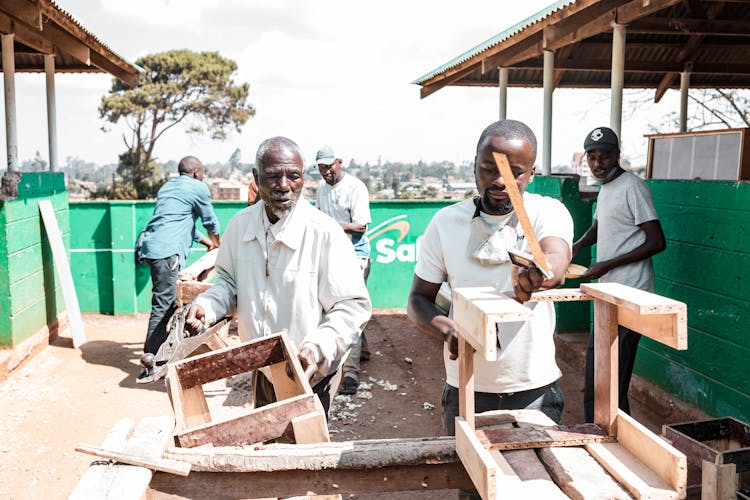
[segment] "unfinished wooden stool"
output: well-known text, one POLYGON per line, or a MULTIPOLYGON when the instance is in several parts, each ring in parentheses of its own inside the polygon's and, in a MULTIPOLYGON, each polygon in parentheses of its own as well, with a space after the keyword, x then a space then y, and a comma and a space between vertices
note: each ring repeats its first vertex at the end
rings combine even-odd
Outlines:
POLYGON ((687 349, 686 304, 616 283, 581 284, 581 289, 559 289, 534 293, 530 301, 557 301, 594 300, 594 357, 595 425, 515 428, 487 431, 477 428, 474 413, 474 374, 473 361, 475 352, 491 362, 498 357, 497 330, 504 323, 530 320, 533 311, 491 287, 457 288, 453 294, 453 316, 459 331, 459 416, 456 420, 456 443, 457 453, 481 496, 486 500, 500 497, 513 498, 528 492, 500 451, 504 449, 539 448, 583 445, 587 454, 593 457, 625 488, 637 498, 685 498, 687 466, 685 455, 665 442, 618 408, 618 325, 622 325, 676 349, 687 349))
POLYGON ((312 443, 329 441, 326 417, 318 397, 314 394, 297 357, 297 352, 284 333, 280 333, 185 359, 168 365, 167 384, 176 422, 175 434, 182 447, 193 447, 211 443, 216 446, 235 446, 258 443, 279 438, 291 427, 297 443, 312 443), (268 366, 277 399, 276 403, 254 409, 242 409, 228 419, 212 420, 203 389, 205 384, 257 369, 268 366))

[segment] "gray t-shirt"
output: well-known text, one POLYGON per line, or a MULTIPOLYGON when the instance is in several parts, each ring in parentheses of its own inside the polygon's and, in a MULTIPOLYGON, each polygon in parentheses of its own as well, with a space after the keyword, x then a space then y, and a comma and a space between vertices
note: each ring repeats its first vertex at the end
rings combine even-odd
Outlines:
MULTIPOLYGON (((643 244, 645 240, 645 233, 638 225, 658 219, 650 191, 644 180, 633 174, 626 171, 614 180, 602 185, 598 196, 595 217, 598 222, 597 243, 597 261, 601 262, 629 252, 643 244)), ((599 282, 616 282, 650 292, 654 292, 654 272, 651 257, 613 269, 600 278, 599 282)))

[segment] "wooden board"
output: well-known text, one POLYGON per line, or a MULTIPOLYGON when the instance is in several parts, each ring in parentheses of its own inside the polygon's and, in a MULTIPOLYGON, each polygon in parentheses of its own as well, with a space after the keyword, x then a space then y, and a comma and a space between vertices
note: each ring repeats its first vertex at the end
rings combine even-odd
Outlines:
POLYGON ((544 290, 532 293, 529 302, 559 302, 582 301, 592 300, 592 297, 584 293, 580 289, 566 288, 559 288, 557 289, 544 290))
POLYGON ((618 408, 618 341, 617 306, 601 300, 596 300, 594 306, 594 422, 600 426, 605 432, 615 435, 616 431, 615 425, 618 408))
POLYGON ((478 440, 474 431, 462 417, 456 417, 456 451, 475 487, 484 500, 494 500, 501 483, 506 488, 512 491, 518 491, 516 486, 520 485, 520 480, 509 465, 502 459, 502 455, 498 452, 493 453, 485 449, 478 440))
POLYGON ((463 337, 459 337, 458 342, 458 346, 459 352, 458 356, 459 372, 459 414, 466 422, 471 429, 475 428, 475 422, 474 418, 475 410, 474 377, 474 349, 463 337))
POLYGON ((68 313, 73 340, 73 345, 77 348, 86 342, 86 336, 82 318, 69 263, 65 249, 62 237, 52 204, 49 200, 43 200, 39 202, 39 207, 53 256, 54 266, 61 283, 66 309, 68 313))
POLYGON ((181 281, 205 281, 207 272, 212 270, 215 266, 216 258, 218 254, 218 249, 215 249, 208 252, 188 267, 178 273, 178 279, 181 281))
POLYGON ((153 470, 175 474, 183 477, 187 477, 190 471, 190 464, 183 462, 155 457, 146 457, 133 455, 100 447, 83 444, 78 444, 75 449, 76 451, 105 458, 117 462, 130 465, 145 467, 153 470))
POLYGON ((510 450, 538 448, 556 446, 578 446, 590 443, 613 442, 615 438, 603 432, 597 425, 588 423, 568 426, 525 427, 519 428, 497 429, 477 429, 476 434, 479 441, 486 449, 510 450))
POLYGON ((509 195, 515 214, 518 219, 526 239, 527 244, 536 264, 545 271, 550 272, 552 271, 542 251, 541 246, 535 234, 525 209, 522 198, 510 166, 505 155, 498 152, 493 152, 493 156, 497 167, 500 174, 504 180, 505 190, 509 195))
POLYGON ((467 340, 481 357, 489 361, 497 360, 497 322, 506 322, 525 321, 532 317, 533 311, 504 294, 496 291, 491 287, 470 287, 466 288, 456 288, 453 293, 453 321, 458 325, 461 336, 467 340))

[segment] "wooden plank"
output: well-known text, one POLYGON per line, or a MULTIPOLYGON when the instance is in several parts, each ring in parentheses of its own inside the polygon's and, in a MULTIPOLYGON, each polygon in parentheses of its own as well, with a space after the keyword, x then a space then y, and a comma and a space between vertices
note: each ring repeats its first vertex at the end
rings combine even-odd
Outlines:
POLYGON ((282 345, 288 365, 291 370, 294 381, 305 394, 313 394, 308 378, 306 377, 300 361, 298 351, 294 343, 290 342, 286 333, 281 331, 280 336, 282 345))
MULTIPOLYGON (((107 472, 100 477, 95 487, 84 492, 77 487, 73 494, 70 498, 82 499, 99 498, 130 500, 144 497, 154 472, 148 468, 129 465, 115 465, 107 467, 107 472)), ((172 417, 149 417, 142 419, 122 449, 122 453, 153 459, 161 458, 166 447, 173 443, 172 436, 172 429, 174 422, 172 417)), ((174 477, 179 477, 172 474, 164 474, 174 477)), ((182 476, 179 480, 186 480, 182 476)))
POLYGON ((193 447, 211 443, 216 446, 254 444, 281 437, 291 424, 291 418, 316 411, 314 395, 303 395, 240 413, 239 415, 222 421, 211 422, 194 427, 187 428, 177 433, 178 440, 183 447, 193 447))
POLYGON ((193 302, 197 296, 209 289, 212 285, 208 283, 197 281, 177 281, 176 285, 178 306, 182 306, 193 302))
POLYGON ((653 471, 674 490, 684 496, 686 491, 687 481, 687 461, 686 456, 624 412, 618 410, 617 421, 617 439, 620 444, 653 471))
POLYGON ((498 451, 491 452, 485 449, 476 437, 473 429, 463 417, 456 417, 456 451, 475 487, 484 500, 495 500, 500 483, 503 487, 503 494, 507 494, 512 497, 512 491, 519 491, 515 488, 520 484, 520 480, 498 451))
POLYGON ((618 407, 618 339, 617 306, 602 300, 596 300, 594 306, 594 423, 598 424, 605 432, 616 435, 616 422, 618 407))
MULTIPOLYGON (((522 482, 522 490, 526 498, 535 499, 566 499, 568 498, 555 483, 548 473, 546 468, 537 455, 533 450, 509 450, 502 452, 502 456, 522 482)), ((502 497, 506 495, 505 491, 501 489, 498 493, 502 497)))
POLYGON ((373 468, 361 470, 336 470, 260 472, 252 473, 192 472, 188 478, 180 478, 170 474, 156 473, 151 482, 147 497, 152 500, 184 498, 216 498, 218 492, 225 498, 270 497, 287 497, 295 495, 318 494, 339 494, 343 492, 355 494, 370 494, 369 498, 377 498, 374 494, 390 492, 472 489, 472 482, 459 462, 447 464, 433 464, 410 466, 373 468))
POLYGON ((283 400, 292 397, 305 394, 304 388, 288 375, 287 362, 281 362, 270 365, 271 379, 277 400, 283 400))
POLYGON ((215 263, 218 253, 218 249, 215 249, 208 252, 188 267, 178 273, 178 280, 183 281, 203 281, 206 279, 201 277, 215 267, 215 263))
POLYGON ((63 294, 72 332, 74 347, 79 348, 86 340, 85 331, 69 263, 55 213, 50 200, 43 200, 39 202, 39 207, 53 256, 54 265, 63 290, 63 294))
POLYGON ((584 449, 579 447, 561 448, 554 447, 535 450, 537 454, 544 463, 550 475, 561 490, 570 498, 580 500, 595 498, 618 500, 631 500, 631 495, 584 449))
POLYGON ((579 285, 582 291, 593 298, 602 300, 633 311, 640 315, 680 313, 686 311, 686 305, 682 302, 617 283, 586 283, 579 285))
POLYGON ((474 366, 473 362, 474 354, 474 349, 463 337, 459 337, 458 341, 459 355, 458 353, 459 375, 459 414, 472 429, 475 428, 475 421, 474 417, 475 411, 474 384, 474 366))
POLYGON ((592 297, 584 293, 580 289, 566 288, 554 289, 544 290, 532 293, 529 302, 560 302, 583 301, 593 300, 592 297))
POLYGON ((737 498, 738 481, 735 464, 728 464, 724 465, 716 464, 703 460, 702 465, 701 500, 734 500, 737 498))
POLYGON ((313 395, 316 411, 300 416, 294 417, 291 421, 296 443, 321 443, 330 442, 330 438, 325 411, 317 395, 313 395))
POLYGON ((194 426, 210 422, 211 420, 210 412, 201 386, 196 386, 185 390, 181 385, 173 363, 167 364, 167 389, 173 409, 176 423, 176 432, 181 432, 194 426))
POLYGON ((551 273, 551 268, 545 257, 528 217, 523 203, 522 196, 519 190, 507 158, 503 153, 493 152, 493 156, 500 175, 504 178, 505 191, 509 195, 513 208, 515 214, 522 228, 527 244, 537 266, 547 273, 551 273))
POLYGON ((590 443, 613 442, 615 438, 606 434, 595 424, 588 423, 568 426, 559 426, 531 427, 500 429, 477 429, 476 434, 479 441, 488 449, 509 450, 538 448, 556 446, 578 446, 590 443))
POLYGON ((390 439, 380 439, 308 444, 290 444, 276 443, 246 447, 226 446, 191 448, 172 447, 166 450, 164 457, 190 463, 193 471, 216 472, 261 472, 336 469, 369 469, 400 466, 413 466, 429 464, 446 464, 459 462, 453 437, 442 436, 438 437, 390 439))
POLYGON ((271 336, 249 341, 233 346, 189 358, 175 363, 175 367, 183 388, 189 388, 197 385, 201 385, 242 373, 248 372, 261 367, 285 361, 284 351, 280 333, 271 336))
POLYGON ((674 490, 661 478, 618 442, 585 445, 586 450, 637 499, 675 499, 684 498, 684 493, 680 493, 674 490))
POLYGON ((686 350, 688 346, 687 311, 665 314, 640 315, 636 312, 632 310, 623 308, 618 308, 618 322, 619 324, 668 346, 678 350, 686 350))
POLYGON ((184 477, 188 476, 191 467, 189 463, 174 460, 159 458, 136 456, 104 448, 84 444, 80 444, 76 446, 75 450, 79 452, 102 457, 117 462, 125 464, 146 467, 153 470, 175 474, 184 477))
POLYGON ((466 339, 483 358, 489 361, 497 360, 497 322, 506 322, 525 321, 532 317, 533 312, 505 294, 498 292, 493 287, 471 287, 467 288, 456 288, 453 293, 453 319, 458 326, 461 336, 466 339))

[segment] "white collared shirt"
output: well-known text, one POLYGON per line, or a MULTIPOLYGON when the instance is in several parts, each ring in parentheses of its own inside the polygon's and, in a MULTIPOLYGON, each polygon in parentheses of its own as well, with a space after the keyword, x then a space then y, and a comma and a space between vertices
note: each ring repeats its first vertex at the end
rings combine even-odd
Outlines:
POLYGON ((319 373, 324 376, 335 370, 371 314, 371 303, 351 244, 339 224, 310 205, 307 201, 300 199, 291 213, 266 229, 269 223, 265 215, 265 204, 260 202, 237 213, 230 221, 223 236, 216 262, 217 277, 214 285, 194 301, 205 310, 207 324, 212 324, 219 318, 237 312, 241 340, 255 339, 284 331, 299 349, 303 344, 311 344, 317 356, 319 373))

